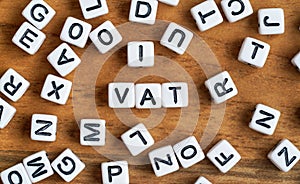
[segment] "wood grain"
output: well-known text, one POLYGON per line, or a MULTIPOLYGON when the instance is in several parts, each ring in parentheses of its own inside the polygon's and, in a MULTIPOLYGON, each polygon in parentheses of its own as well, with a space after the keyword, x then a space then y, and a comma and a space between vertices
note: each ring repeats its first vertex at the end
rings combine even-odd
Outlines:
MULTIPOLYGON (((226 104, 226 111, 221 128, 211 144, 206 148, 205 153, 212 146, 221 139, 227 139, 238 151, 243 158, 228 174, 222 174, 206 159, 190 168, 186 169, 181 168, 178 172, 159 178, 155 177, 150 165, 130 166, 130 183, 192 183, 201 175, 206 177, 215 183, 300 183, 300 164, 296 165, 289 173, 280 172, 265 156, 280 139, 288 138, 300 149, 300 82, 300 73, 291 65, 290 60, 299 50, 300 46, 299 32, 300 14, 300 0, 283 1, 277 0, 260 1, 256 0, 251 1, 255 12, 252 16, 233 24, 226 22, 206 32, 199 32, 189 10, 201 1, 190 0, 182 0, 176 9, 160 3, 157 18, 178 23, 192 30, 205 40, 217 57, 223 69, 229 71, 239 90, 239 95, 230 100, 226 104), (263 69, 255 69, 237 61, 238 52, 243 40, 247 36, 253 37, 269 43, 272 48, 266 64, 263 69), (257 103, 263 103, 281 111, 282 115, 274 136, 265 136, 255 132, 248 128, 248 123, 251 118, 253 109, 257 103), (282 35, 264 36, 259 35, 257 29, 257 12, 259 8, 278 7, 285 9, 286 32, 282 35)), ((41 88, 48 73, 58 75, 46 60, 47 55, 61 43, 59 36, 66 17, 71 16, 84 20, 77 0, 47 1, 57 12, 56 16, 43 31, 47 35, 47 39, 36 55, 30 56, 11 43, 11 39, 18 28, 26 20, 20 15, 23 9, 30 1, 18 1, 0 0, 0 8, 0 72, 1 76, 8 68, 13 68, 30 81, 31 85, 29 89, 19 102, 13 103, 1 94, 0 96, 17 108, 17 114, 6 128, 0 131, 0 171, 21 162, 23 158, 40 150, 46 150, 51 161, 66 148, 70 148, 80 157, 87 167, 72 183, 102 183, 101 176, 100 164, 109 160, 90 147, 82 147, 79 143, 79 130, 73 113, 72 94, 66 106, 55 105, 40 98, 41 88), (53 143, 34 142, 30 138, 30 129, 31 115, 35 113, 47 113, 57 115, 59 119, 57 141, 53 143)), ((108 130, 117 138, 129 128, 116 117, 113 110, 107 107, 107 85, 126 63, 126 49, 122 48, 110 58, 102 69, 95 86, 97 94, 96 99, 98 112, 108 123, 108 130)), ((174 60, 188 72, 197 87, 200 103, 200 114, 197 126, 193 134, 200 140, 209 118, 211 105, 208 92, 204 86, 204 82, 207 78, 201 69, 188 54, 179 56, 156 43, 156 55, 165 56, 174 60)), ((88 21, 94 28, 106 20, 111 20, 116 26, 128 22, 130 0, 111 0, 107 2, 111 13, 88 21)), ((156 141, 162 140, 172 132, 176 126, 180 113, 179 109, 168 109, 162 123, 150 131, 156 141)), ((64 183, 61 178, 56 174, 39 183, 64 183)), ((157 77, 145 77, 137 82, 164 82, 165 79, 157 77)), ((149 111, 139 110, 134 109, 133 112, 139 117, 145 117, 149 116, 149 111)), ((81 56, 86 49, 80 49, 72 46, 76 53, 81 56)), ((66 78, 70 80, 74 79, 74 72, 66 78)), ((220 0, 215 1, 220 5, 220 0)), ((88 40, 88 45, 92 43, 88 40)))

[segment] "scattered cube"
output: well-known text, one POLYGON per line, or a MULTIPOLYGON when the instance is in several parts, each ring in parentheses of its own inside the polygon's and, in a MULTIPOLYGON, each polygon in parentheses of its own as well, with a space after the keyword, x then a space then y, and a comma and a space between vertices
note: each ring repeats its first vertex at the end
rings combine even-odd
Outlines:
POLYGON ((71 182, 78 174, 84 170, 85 166, 85 164, 69 149, 67 149, 61 153, 51 164, 52 168, 67 182, 71 182))
POLYGON ((127 54, 128 66, 131 67, 153 67, 154 65, 154 43, 149 41, 146 41, 142 42, 129 42, 127 48, 127 54))
POLYGON ((46 38, 46 35, 42 32, 33 26, 29 23, 28 22, 24 22, 20 27, 15 34, 12 39, 12 42, 26 52, 31 55, 34 55, 39 49, 43 43, 46 38))
POLYGON ((232 23, 240 20, 253 14, 253 10, 251 4, 249 0, 222 0, 221 3, 222 8, 225 15, 230 23, 232 23))
POLYGON ((160 44, 181 55, 184 54, 184 53, 188 47, 193 37, 193 33, 190 31, 174 23, 170 23, 163 36, 161 39, 160 44))
POLYGON ((179 167, 175 154, 171 145, 163 147, 162 147, 152 151, 148 154, 149 156, 150 161, 155 174, 158 177, 166 175, 176 171, 179 170, 179 167))
POLYGON ((54 9, 49 6, 45 1, 41 0, 34 0, 29 3, 23 11, 22 14, 27 20, 37 28, 41 30, 42 29, 50 22, 56 13, 54 9))
POLYGON ((177 157, 183 168, 187 168, 192 166, 201 161, 205 158, 205 156, 198 142, 194 136, 191 136, 181 141, 173 146, 173 149, 177 157))
POLYGON ((223 22, 223 18, 214 0, 207 0, 197 5, 191 9, 191 13, 196 22, 197 25, 200 31, 205 31, 214 27, 222 23, 223 22))
POLYGON ((238 94, 238 91, 232 79, 227 71, 223 71, 225 72, 220 73, 213 77, 209 79, 205 82, 205 85, 208 89, 214 102, 214 103, 218 104, 222 103, 238 94))
POLYGON ((270 49, 270 45, 266 43, 253 38, 247 37, 244 41, 241 48, 239 53, 238 60, 249 65, 259 68, 262 68, 264 65, 267 59, 270 49))
POLYGON ((62 77, 64 77, 71 73, 81 62, 81 60, 67 43, 63 43, 60 45, 53 51, 48 55, 47 59, 49 62, 62 77))
POLYGON ((91 1, 83 0, 79 0, 79 1, 83 15, 85 19, 90 19, 98 17, 109 13, 109 11, 106 0, 89 0, 91 1))
POLYGON ((149 24, 151 25, 155 24, 156 17, 157 13, 158 5, 158 1, 156 0, 146 0, 148 1, 142 0, 131 0, 130 12, 129 17, 129 21, 134 22, 145 24, 149 24))
POLYGON ((145 124, 140 123, 123 134, 122 133, 121 138, 124 143, 130 152, 133 156, 137 156, 138 155, 150 147, 154 144, 154 140, 153 138, 147 129, 144 125, 145 124))
POLYGON ((178 5, 180 0, 159 0, 159 2, 161 2, 171 6, 177 6, 178 5))
POLYGON ((133 108, 135 105, 135 88, 134 83, 110 83, 109 86, 109 95, 108 93, 109 99, 109 107, 112 108, 133 108))
POLYGON ((166 83, 162 84, 162 106, 168 108, 187 107, 188 105, 188 87, 187 83, 179 82, 174 82, 170 83, 166 83))
POLYGON ((258 18, 259 30, 259 34, 264 35, 270 35, 279 34, 283 34, 285 30, 284 15, 284 10, 280 8, 265 8, 267 9, 262 9, 258 10, 258 18))
POLYGON ((105 126, 106 122, 105 120, 95 119, 82 119, 80 122, 80 143, 81 145, 90 146, 104 146, 105 144, 105 138, 106 128, 105 126))
POLYGON ((146 83, 144 84, 136 84, 135 88, 136 100, 135 98, 136 104, 136 108, 141 109, 161 108, 162 104, 161 101, 161 84, 155 83, 146 83))
POLYGON ((102 182, 105 184, 121 184, 119 183, 125 184, 129 184, 129 176, 128 165, 127 161, 116 161, 114 162, 104 162, 101 164, 102 176, 102 182))
POLYGON ((51 166, 46 152, 45 151, 41 151, 39 152, 34 154, 23 159, 23 164, 27 172, 32 183, 35 183, 43 180, 49 177, 54 174, 54 173, 51 166))
POLYGON ((30 83, 18 73, 14 70, 10 68, 10 69, 7 70, 1 78, 0 89, 1 92, 7 97, 14 102, 16 102, 22 97, 29 87, 30 85, 30 83))
POLYGON ((279 120, 280 115, 280 111, 277 110, 270 107, 266 106, 262 104, 258 104, 255 111, 251 121, 249 125, 250 128, 254 130, 263 134, 270 135, 272 135, 274 132, 276 128, 277 124, 279 120))
POLYGON ((60 36, 60 38, 61 40, 76 46, 82 48, 84 48, 87 42, 92 26, 89 24, 85 22, 78 19, 72 17, 68 17, 66 20, 61 33, 60 36))
POLYGON ((213 148, 211 148, 207 154, 207 156, 212 163, 223 173, 225 173, 229 171, 235 165, 236 165, 241 158, 241 157, 239 154, 229 142, 225 140, 222 140, 216 144, 213 148))
POLYGON ((298 53, 291 61, 293 65, 297 67, 300 72, 300 52, 298 52, 298 53))
POLYGON ((199 177, 195 183, 196 184, 213 184, 211 182, 204 177, 200 176, 202 177, 199 177))
POLYGON ((72 86, 72 82, 69 81, 65 79, 49 74, 46 79, 42 90, 41 95, 42 98, 55 103, 62 105, 66 104, 67 101, 71 91, 72 86))
POLYGON ((279 169, 285 172, 287 172, 291 170, 296 164, 299 161, 300 157, 300 153, 297 147, 287 139, 282 139, 275 147, 274 149, 269 152, 268 157, 275 166, 279 169))
POLYGON ((1 98, 0 99, 0 129, 1 129, 5 128, 14 116, 16 112, 16 109, 1 98))
POLYGON ((16 165, 5 170, 1 172, 1 179, 3 183, 4 184, 11 184, 18 183, 31 184, 31 182, 25 169, 23 165, 23 164, 20 163, 16 165))
POLYGON ((57 116, 52 115, 40 114, 34 114, 33 116, 32 114, 31 129, 31 138, 32 140, 50 142, 54 142, 56 139, 57 121, 57 116))
POLYGON ((89 36, 92 41, 99 51, 100 53, 105 54, 117 45, 122 41, 122 37, 121 35, 111 21, 106 21, 91 32, 89 36))

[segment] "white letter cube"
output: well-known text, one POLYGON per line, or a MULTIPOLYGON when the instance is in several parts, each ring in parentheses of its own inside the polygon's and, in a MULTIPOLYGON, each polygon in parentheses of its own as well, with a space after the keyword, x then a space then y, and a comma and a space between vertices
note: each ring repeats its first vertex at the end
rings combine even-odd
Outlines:
POLYGON ((207 87, 214 102, 214 103, 218 104, 222 103, 238 94, 238 91, 232 79, 227 71, 223 71, 225 72, 220 73, 209 79, 205 82, 205 86, 207 87))
POLYGON ((249 126, 252 129, 263 134, 270 135, 272 135, 273 134, 275 130, 280 117, 281 112, 277 110, 270 107, 266 106, 262 104, 258 104, 256 107, 254 114, 250 123, 249 126))
POLYGON ((130 12, 129 17, 129 21, 139 23, 152 25, 155 24, 158 6, 158 1, 156 0, 131 0, 130 12))
POLYGON ((57 122, 57 116, 52 115, 40 114, 34 114, 33 116, 32 114, 31 129, 31 139, 33 140, 40 141, 53 142, 56 140, 57 122))
POLYGON ((201 161, 205 158, 205 156, 198 142, 194 136, 191 136, 181 141, 173 146, 173 149, 177 157, 183 168, 187 168, 192 166, 201 161))
POLYGON ((170 23, 164 34, 161 39, 160 44, 181 55, 184 54, 184 53, 188 47, 193 37, 193 33, 190 31, 174 23, 170 23))
POLYGON ((89 24, 85 22, 78 19, 72 17, 68 17, 66 20, 60 35, 60 38, 61 40, 76 46, 82 48, 84 48, 87 42, 92 26, 89 24))
POLYGON ((22 97, 29 87, 30 85, 30 83, 24 78, 14 70, 10 68, 10 70, 9 68, 1 78, 0 89, 0 90, 4 95, 14 102, 16 102, 22 97))
POLYGON ((32 183, 35 183, 45 179, 49 177, 54 174, 54 173, 51 166, 46 152, 45 151, 41 151, 39 152, 34 154, 23 159, 23 164, 27 172, 32 183))
POLYGON ((60 45, 53 51, 48 55, 47 59, 49 62, 62 77, 64 77, 71 73, 81 62, 81 60, 67 43, 63 43, 60 45))
POLYGON ((300 153, 297 147, 287 139, 283 139, 269 152, 268 157, 275 166, 279 169, 285 172, 287 172, 291 170, 296 164, 299 161, 300 157, 300 153))
POLYGON ((149 156, 150 161, 155 174, 158 177, 166 175, 174 172, 178 170, 179 170, 179 165, 176 158, 174 151, 171 145, 163 147, 162 147, 152 151, 148 154, 149 156))
POLYGON ((65 79, 49 74, 46 79, 42 90, 41 95, 42 98, 55 103, 62 105, 66 104, 70 94, 72 86, 72 82, 69 81, 65 79))
POLYGON ((222 140, 216 144, 213 148, 211 148, 207 154, 207 156, 212 163, 223 173, 224 173, 228 172, 231 168, 235 166, 241 158, 241 157, 239 154, 229 142, 225 140, 222 140))
POLYGON ((46 38, 46 35, 42 32, 27 22, 24 22, 20 27, 15 34, 12 39, 12 42, 26 52, 31 55, 34 55, 39 49, 43 43, 46 38))
POLYGON ((205 31, 209 29, 218 25, 223 22, 223 18, 214 0, 207 0, 197 5, 190 10, 192 15, 195 20, 198 27, 200 31, 205 31))
POLYGON ((188 87, 187 83, 179 82, 173 82, 171 83, 166 83, 162 84, 162 106, 168 108, 188 107, 188 87))
POLYGON ((101 164, 102 176, 102 182, 105 184, 129 184, 129 176, 128 165, 127 161, 116 161, 112 162, 104 162, 101 164))
POLYGON ((180 0, 159 0, 159 2, 164 3, 171 6, 177 6, 178 5, 180 0))
POLYGON ((100 53, 103 54, 107 53, 109 51, 117 45, 122 41, 122 37, 121 35, 111 21, 106 21, 91 32, 89 36, 92 41, 100 53))
POLYGON ((136 84, 135 88, 136 100, 136 108, 141 109, 161 108, 162 105, 161 100, 162 102, 161 95, 161 84, 150 83, 146 83, 144 84, 136 84))
POLYGON ((153 67, 154 65, 154 43, 149 41, 143 41, 145 42, 139 41, 141 42, 129 42, 127 46, 127 54, 128 66, 131 67, 153 67))
POLYGON ((135 87, 134 83, 110 83, 108 92, 109 100, 108 98, 110 108, 133 108, 135 105, 135 87))
POLYGON ((154 144, 154 140, 153 138, 147 129, 144 125, 140 123, 140 124, 137 125, 121 135, 121 138, 124 143, 130 152, 133 156, 137 156, 138 155, 154 144))
POLYGON ((69 149, 67 149, 61 153, 51 164, 51 165, 56 172, 67 182, 71 182, 78 174, 84 170, 85 166, 85 164, 69 149))
POLYGON ((104 146, 105 144, 106 127, 105 126, 106 122, 105 120, 95 119, 82 119, 80 122, 80 143, 81 145, 90 146, 104 146))
POLYGON ((16 112, 16 109, 1 98, 0 99, 0 129, 1 129, 5 128, 12 119, 14 116, 16 112))
POLYGON ((83 15, 85 19, 90 19, 98 17, 109 13, 109 11, 106 0, 88 0, 90 1, 84 0, 79 0, 79 1, 83 15))
POLYGON ((199 177, 197 181, 196 180, 195 184, 213 184, 211 182, 204 177, 200 176, 202 177, 199 177))
POLYGON ((222 8, 225 15, 230 23, 232 23, 242 19, 251 15, 252 13, 253 15, 253 10, 251 4, 249 0, 222 0, 221 3, 222 8))
POLYGON ((300 52, 297 52, 299 53, 295 56, 294 57, 291 61, 293 65, 297 67, 300 72, 300 52))
POLYGON ((267 9, 262 9, 258 10, 258 15, 259 33, 262 35, 266 35, 283 34, 285 30, 284 12, 283 9, 279 8, 265 8, 267 9))
POLYGON ((49 6, 45 1, 41 0, 34 0, 30 2, 23 11, 22 14, 27 20, 37 28, 41 30, 42 29, 50 22, 56 13, 54 9, 49 6))
POLYGON ((25 169, 23 165, 23 164, 20 163, 7 169, 1 172, 1 179, 3 183, 4 184, 21 183, 27 184, 31 184, 31 182, 25 169))

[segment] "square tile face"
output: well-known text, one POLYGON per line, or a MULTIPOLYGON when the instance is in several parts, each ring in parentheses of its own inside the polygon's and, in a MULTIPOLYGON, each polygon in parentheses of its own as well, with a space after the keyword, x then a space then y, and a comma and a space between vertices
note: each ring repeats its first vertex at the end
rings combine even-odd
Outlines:
POLYGON ((10 68, 5 72, 1 78, 0 89, 1 92, 8 98, 14 102, 17 102, 25 93, 29 87, 30 85, 30 83, 24 78, 14 70, 10 68))
POLYGON ((294 57, 291 61, 293 65, 297 67, 300 72, 300 52, 297 52, 299 53, 295 56, 294 57))
POLYGON ((62 77, 64 77, 71 73, 81 62, 81 60, 68 44, 64 43, 63 43, 60 45, 53 51, 48 55, 47 59, 49 62, 62 77))
POLYGON ((79 0, 79 1, 83 15, 85 19, 90 19, 98 17, 109 13, 109 11, 106 0, 89 0, 91 1, 83 0, 79 0))
POLYGON ((31 139, 33 140, 40 141, 53 142, 56 140, 57 122, 57 116, 52 115, 40 114, 35 114, 32 116, 31 127, 31 139))
POLYGON ((139 23, 152 25, 155 24, 156 16, 157 15, 158 1, 156 0, 131 0, 131 4, 129 17, 129 21, 139 23))
POLYGON ((159 0, 159 2, 164 3, 171 6, 177 6, 178 5, 180 0, 159 0))
POLYGON ((188 106, 188 87, 187 83, 179 82, 173 82, 171 83, 166 83, 162 84, 162 106, 167 108, 171 108, 186 107, 188 106))
POLYGON ((0 129, 1 129, 5 128, 12 119, 14 116, 16 112, 16 109, 12 106, 2 99, 0 97, 0 129))
POLYGON ((129 184, 129 176, 128 165, 127 161, 116 161, 114 162, 104 162, 101 164, 102 176, 102 182, 105 184, 121 184, 119 183, 125 184, 129 184))
POLYGON ((258 68, 262 68, 264 65, 266 61, 269 54, 270 49, 270 45, 266 43, 253 38, 247 37, 244 41, 241 48, 239 53, 238 60, 242 62, 258 68))
POLYGON ((85 166, 85 164, 69 149, 67 149, 59 155, 51 164, 51 165, 56 172, 67 182, 71 182, 78 174, 84 170, 85 166))
POLYGON ((300 153, 297 147, 293 145, 294 144, 289 141, 290 140, 284 139, 278 143, 275 148, 273 148, 268 155, 268 157, 275 166, 279 169, 285 172, 287 172, 291 170, 296 164, 299 161, 300 157, 300 153))
POLYGON ((122 41, 122 37, 121 35, 111 21, 106 21, 91 32, 89 36, 92 41, 97 48, 98 50, 101 54, 105 54, 106 53, 112 49, 122 41))
POLYGON ((258 12, 258 16, 259 32, 262 35, 266 35, 283 34, 285 30, 284 11, 283 9, 279 8, 268 8, 264 9, 260 9, 258 12))
POLYGON ((4 184, 21 183, 27 184, 31 184, 31 182, 23 165, 23 164, 20 163, 16 165, 1 172, 1 179, 3 183, 4 184))
POLYGON ((197 25, 200 31, 205 31, 214 27, 218 25, 223 22, 223 18, 214 0, 207 0, 199 4, 191 9, 191 13, 196 22, 197 25))
POLYGON ((242 19, 251 15, 252 13, 253 15, 253 10, 251 4, 249 0, 222 0, 221 3, 222 8, 225 15, 230 23, 232 23, 242 19))
POLYGON ((161 84, 150 83, 147 83, 143 84, 136 84, 135 88, 136 100, 136 108, 141 109, 162 108, 160 107, 162 106, 161 99, 161 84))
POLYGON ((196 180, 195 184, 213 184, 211 182, 204 177, 200 176, 202 177, 199 177, 197 181, 196 180))
POLYGON ((56 13, 54 9, 49 6, 45 1, 41 0, 34 0, 29 3, 23 11, 22 14, 27 20, 37 28, 41 30, 42 29, 50 22, 56 13))
POLYGON ((173 146, 173 149, 177 157, 183 168, 187 168, 192 166, 201 161, 205 158, 205 156, 198 142, 194 136, 191 136, 181 141, 173 146))
POLYGON ((121 135, 121 138, 124 143, 130 152, 133 156, 137 156, 138 155, 150 147, 154 144, 154 140, 153 138, 147 129, 143 124, 139 124, 137 125, 121 135))
POLYGON ((26 52, 31 55, 34 55, 39 49, 43 43, 46 38, 46 35, 42 32, 27 22, 24 22, 17 31, 12 39, 12 42, 20 48, 26 52))
POLYGON ((95 119, 82 119, 80 123, 80 143, 81 145, 90 146, 104 146, 105 144, 106 127, 105 126, 106 122, 105 120, 95 119))
POLYGON ((239 154, 232 146, 229 142, 225 140, 221 140, 220 142, 216 144, 213 148, 211 148, 207 154, 207 156, 212 163, 223 173, 224 173, 228 172, 231 168, 235 166, 241 158, 241 157, 239 154))
POLYGON ((188 47, 193 37, 193 33, 190 31, 174 23, 170 23, 163 36, 161 39, 160 44, 181 55, 184 54, 184 53, 188 47))
POLYGON ((154 65, 154 57, 155 59, 154 52, 154 44, 153 42, 145 41, 142 41, 138 42, 129 42, 127 46, 127 56, 128 66, 131 67, 153 67, 154 65))
POLYGON ((42 90, 41 95, 42 98, 55 103, 62 105, 66 104, 70 94, 72 86, 72 82, 69 81, 59 77, 49 74, 46 79, 42 90))
POLYGON ((149 158, 153 169, 156 176, 158 177, 166 175, 176 171, 179 170, 179 166, 174 152, 172 146, 169 145, 169 146, 162 147, 152 151, 149 154, 149 158))
POLYGON ((108 93, 109 91, 108 97, 109 95, 109 107, 112 108, 133 108, 135 105, 135 88, 134 83, 110 83, 108 93))
POLYGON ((85 22, 78 19, 72 17, 68 17, 66 20, 61 33, 60 35, 60 39, 63 41, 81 48, 84 48, 87 42, 92 26, 89 24, 85 22))
POLYGON ((207 87, 214 102, 214 103, 218 104, 222 103, 238 94, 238 91, 232 79, 227 71, 225 71, 209 79, 205 82, 205 86, 207 87))
POLYGON ((23 159, 23 164, 25 168, 32 183, 35 183, 43 180, 49 177, 54 174, 54 173, 50 164, 49 160, 45 151, 41 151, 41 152, 36 153, 23 159))
POLYGON ((254 130, 263 134, 270 135, 272 135, 273 134, 275 130, 280 117, 281 112, 277 110, 270 107, 266 106, 262 104, 258 104, 255 111, 251 121, 249 125, 250 128, 254 130))

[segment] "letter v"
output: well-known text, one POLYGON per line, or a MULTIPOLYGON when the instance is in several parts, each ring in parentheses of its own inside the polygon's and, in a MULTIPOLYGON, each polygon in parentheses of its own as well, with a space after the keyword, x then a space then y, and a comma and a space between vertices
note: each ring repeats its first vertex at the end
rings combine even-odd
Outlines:
POLYGON ((115 91, 117 96, 120 103, 123 104, 125 100, 127 95, 128 95, 129 89, 130 88, 126 88, 122 97, 121 96, 119 92, 119 89, 117 88, 115 88, 115 91))

